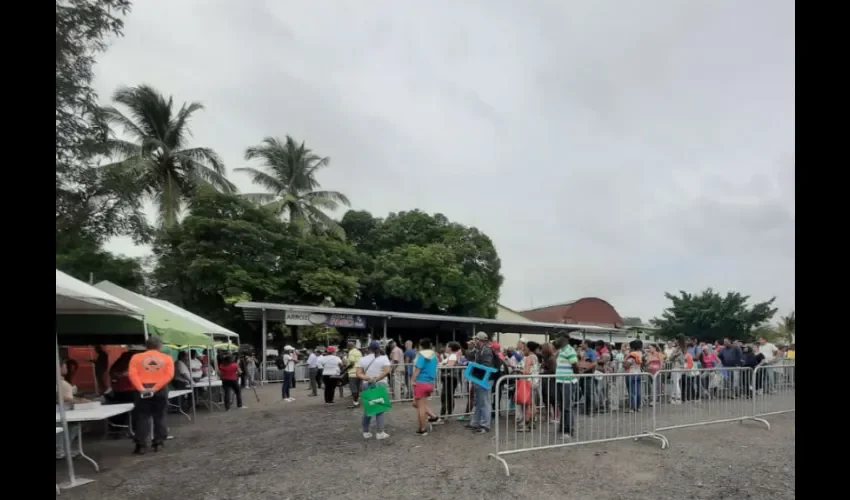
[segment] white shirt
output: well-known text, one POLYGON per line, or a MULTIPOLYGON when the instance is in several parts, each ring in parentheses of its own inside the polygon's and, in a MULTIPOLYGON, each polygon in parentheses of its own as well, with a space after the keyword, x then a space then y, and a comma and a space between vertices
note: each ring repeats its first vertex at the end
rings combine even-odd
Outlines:
POLYGON ((758 352, 763 355, 766 363, 772 362, 776 358, 777 349, 775 345, 769 342, 759 346, 758 352))
POLYGON ((288 354, 284 354, 283 358, 284 366, 284 371, 289 372, 295 372, 295 358, 288 354))
MULTIPOLYGON (((378 356, 377 359, 373 353, 360 358, 359 366, 364 372, 367 377, 379 377, 383 372, 385 367, 391 366, 389 359, 386 355, 378 356)), ((387 384, 388 382, 386 377, 378 382, 379 383, 387 384)))
POLYGON ((189 366, 192 378, 202 378, 202 364, 200 360, 195 358, 189 360, 189 366))
POLYGON ((308 368, 316 368, 318 360, 318 356, 314 353, 311 353, 308 358, 307 360, 307 364, 308 368))
POLYGON ((319 358, 317 367, 323 370, 323 376, 337 376, 341 374, 342 360, 334 355, 327 355, 319 358))
POLYGON ((453 352, 443 357, 443 360, 441 364, 444 366, 447 366, 449 361, 455 361, 456 364, 458 360, 458 357, 456 353, 453 352))

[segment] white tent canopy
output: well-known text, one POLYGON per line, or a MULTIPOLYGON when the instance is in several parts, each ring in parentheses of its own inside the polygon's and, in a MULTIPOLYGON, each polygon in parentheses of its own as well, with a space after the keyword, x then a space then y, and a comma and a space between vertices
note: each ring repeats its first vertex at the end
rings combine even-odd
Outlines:
POLYGON ((137 307, 92 286, 74 278, 56 269, 56 314, 100 314, 143 315, 143 311, 137 307))
POLYGON ((207 328, 207 333, 215 335, 223 335, 232 338, 239 338, 238 334, 191 312, 164 300, 148 297, 149 299, 174 313, 188 320, 207 328))

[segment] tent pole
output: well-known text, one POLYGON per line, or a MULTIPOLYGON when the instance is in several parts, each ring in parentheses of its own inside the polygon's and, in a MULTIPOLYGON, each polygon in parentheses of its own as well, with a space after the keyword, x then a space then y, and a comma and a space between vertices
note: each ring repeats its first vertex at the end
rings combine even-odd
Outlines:
POLYGON ((142 321, 143 319, 143 331, 145 343, 148 340, 149 336, 148 327, 146 321, 143 316, 142 321))
POLYGON ((266 362, 267 354, 266 356, 267 346, 267 313, 265 309, 262 309, 261 330, 262 339, 261 340, 262 349, 261 356, 261 385, 265 385, 266 381, 267 373, 266 362))
POLYGON ((383 341, 386 346, 387 338, 387 319, 385 318, 383 318, 383 341))
POLYGON ((61 485, 61 489, 68 489, 93 482, 93 480, 82 478, 77 478, 75 474, 71 446, 71 440, 64 402, 62 399, 60 389, 62 377, 61 376, 61 364, 59 350, 58 334, 57 333, 55 348, 57 404, 61 423, 67 467, 68 471, 68 482, 61 485))

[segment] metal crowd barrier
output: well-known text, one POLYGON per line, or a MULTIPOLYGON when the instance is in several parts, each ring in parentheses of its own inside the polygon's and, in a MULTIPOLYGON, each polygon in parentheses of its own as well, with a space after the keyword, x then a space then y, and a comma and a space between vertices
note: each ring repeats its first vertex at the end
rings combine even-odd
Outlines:
POLYGON ((795 364, 784 361, 752 369, 740 367, 731 368, 665 369, 653 374, 599 373, 573 375, 575 382, 570 384, 556 383, 556 375, 507 375, 498 379, 491 392, 495 395, 494 418, 491 427, 495 434, 495 450, 487 455, 501 462, 507 476, 511 470, 503 456, 536 450, 631 439, 650 438, 660 441, 662 449, 669 447, 669 440, 661 431, 729 422, 758 421, 771 429, 764 416, 795 412, 795 364), (532 386, 533 401, 526 405, 517 405, 515 397, 519 380, 527 380, 532 386), (565 437, 564 426, 569 432, 565 437))
POLYGON ((646 390, 652 387, 652 376, 647 373, 628 374, 624 373, 574 375, 572 383, 558 383, 555 375, 509 375, 499 378, 494 387, 497 409, 492 425, 495 436, 496 450, 488 455, 503 464, 506 475, 510 475, 509 467, 503 456, 540 449, 548 449, 594 443, 600 443, 631 439, 652 438, 660 441, 663 449, 668 445, 666 439, 653 430, 653 413, 647 406, 646 390), (528 405, 515 405, 513 419, 509 405, 506 409, 503 403, 513 385, 515 392, 521 379, 531 382, 533 398, 528 405))

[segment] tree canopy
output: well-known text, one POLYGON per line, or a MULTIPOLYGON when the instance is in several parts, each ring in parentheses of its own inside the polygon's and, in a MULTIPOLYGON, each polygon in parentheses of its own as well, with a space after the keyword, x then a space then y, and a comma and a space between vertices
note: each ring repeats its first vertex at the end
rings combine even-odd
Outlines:
POLYGON ((754 336, 753 330, 773 317, 778 309, 772 307, 775 298, 750 305, 750 297, 736 292, 728 292, 723 296, 709 288, 698 294, 692 294, 681 290, 677 296, 666 292, 665 296, 672 304, 665 309, 660 318, 654 318, 651 323, 660 329, 657 335, 667 338, 674 338, 680 335, 705 341, 716 341, 725 338, 744 340, 751 340, 754 336))

